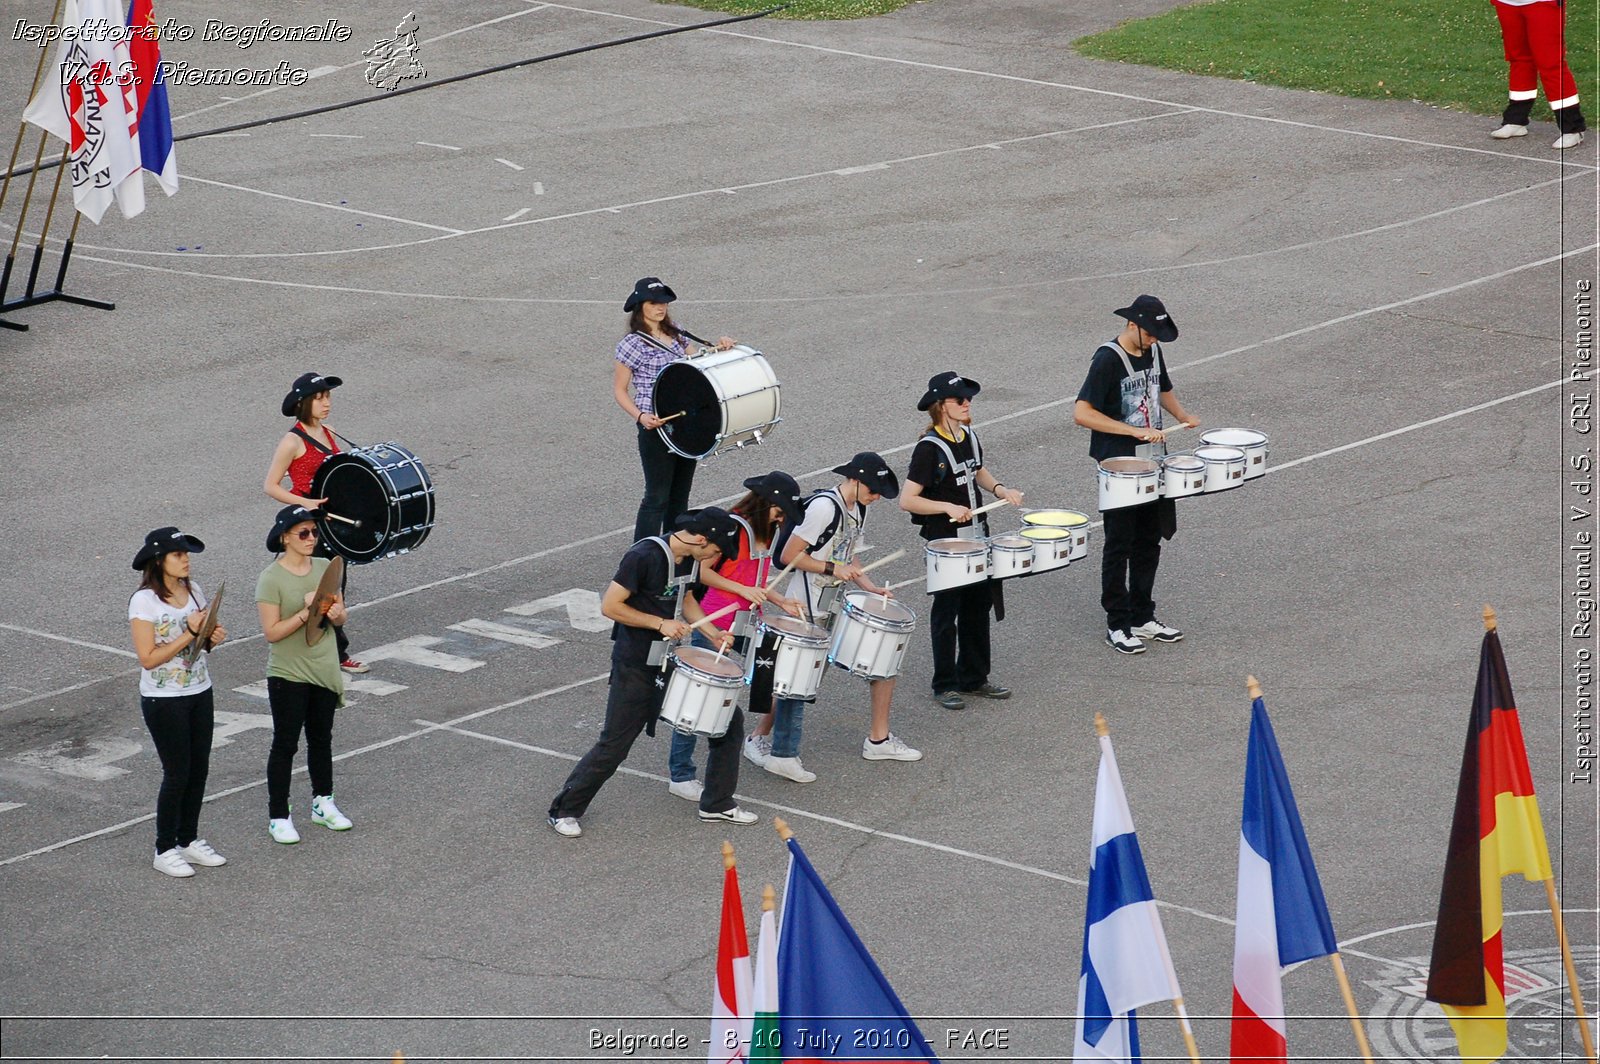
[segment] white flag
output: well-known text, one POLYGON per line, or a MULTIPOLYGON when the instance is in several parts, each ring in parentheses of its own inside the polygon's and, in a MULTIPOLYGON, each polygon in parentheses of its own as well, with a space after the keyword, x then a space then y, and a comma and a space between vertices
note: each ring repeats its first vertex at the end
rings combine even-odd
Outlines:
MULTIPOLYGON (((47 74, 22 117, 67 143, 75 207, 97 225, 122 184, 141 169, 135 135, 137 108, 128 101, 134 86, 119 84, 130 71, 126 24, 117 0, 66 0, 62 27, 74 29, 60 42, 55 63, 47 67, 47 74)), ((136 192, 125 192, 120 206, 128 218, 143 208, 142 185, 136 192)))

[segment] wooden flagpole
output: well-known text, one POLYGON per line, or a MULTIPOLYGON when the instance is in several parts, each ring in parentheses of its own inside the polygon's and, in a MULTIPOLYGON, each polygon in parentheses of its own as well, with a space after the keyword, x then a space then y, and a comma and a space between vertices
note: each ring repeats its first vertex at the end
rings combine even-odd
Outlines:
MULTIPOLYGON (((1192 1064, 1201 1064, 1201 1059, 1183 999, 1180 994, 1171 999, 1178 1019, 1187 1051, 1192 1064)), ((1160 933, 1159 924, 1157 930, 1169 979, 1169 985, 1176 986, 1176 979, 1171 960, 1166 948, 1164 933, 1160 933)), ((1105 718, 1101 712, 1095 711, 1095 729, 1098 737, 1109 739, 1109 728, 1105 718)))
MULTIPOLYGON (((1591 1064, 1597 1064, 1596 1049, 1581 996, 1581 990, 1566 931, 1561 907, 1553 878, 1544 880, 1544 884, 1555 930, 1560 947, 1568 986, 1586 1057, 1591 1064)), ((1486 632, 1497 632, 1497 616, 1493 606, 1486 604, 1483 609, 1482 617, 1486 632)))
MULTIPOLYGON (((27 122, 19 122, 19 127, 5 175, 0 182, 0 209, 3 209, 11 178, 25 134, 27 122)), ((32 84, 26 98, 27 103, 31 103, 36 93, 41 80, 50 48, 48 41, 41 45, 40 54, 32 84)), ((59 20, 64 0, 57 0, 48 25, 55 26, 59 20)))
POLYGON ((725 840, 722 844, 721 851, 725 872, 735 868, 735 859, 734 850, 730 842, 725 840))
MULTIPOLYGON (((1351 1026, 1364 1061, 1368 1064, 1373 1064, 1374 1060, 1369 1042, 1364 1029, 1362 1017, 1358 1011, 1350 984, 1339 952, 1336 951, 1328 955, 1346 1007, 1351 1026)), ((1247 693, 1252 700, 1263 697, 1263 691, 1255 675, 1248 675, 1246 679, 1247 693)))

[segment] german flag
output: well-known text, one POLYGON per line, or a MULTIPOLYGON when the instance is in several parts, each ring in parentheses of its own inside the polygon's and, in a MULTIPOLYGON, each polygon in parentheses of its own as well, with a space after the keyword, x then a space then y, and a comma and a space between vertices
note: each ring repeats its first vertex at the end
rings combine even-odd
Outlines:
POLYGON ((1507 1050, 1502 935, 1502 876, 1520 873, 1530 881, 1544 881, 1553 875, 1520 726, 1498 633, 1492 629, 1485 634, 1449 842, 1426 995, 1441 1006, 1456 1033, 1461 1059, 1498 1060, 1507 1050))

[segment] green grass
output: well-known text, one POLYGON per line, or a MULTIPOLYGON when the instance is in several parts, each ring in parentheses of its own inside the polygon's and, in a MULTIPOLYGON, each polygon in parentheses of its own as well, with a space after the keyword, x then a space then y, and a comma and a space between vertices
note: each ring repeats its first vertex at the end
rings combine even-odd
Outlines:
MULTIPOLYGON (((792 6, 769 17, 805 20, 839 20, 864 18, 888 13, 922 0, 797 0, 792 6)), ((774 6, 782 0, 661 0, 673 4, 732 14, 752 14, 774 6)))
MULTIPOLYGON (((1091 57, 1152 65, 1193 73, 1366 98, 1417 100, 1449 108, 1497 116, 1506 103, 1506 70, 1498 24, 1490 0, 1213 0, 1137 21, 1074 42, 1078 51, 1091 57)), ((1568 60, 1583 98, 1596 98, 1596 0, 1567 0, 1568 60)), ((1542 93, 1533 118, 1548 121, 1549 113, 1542 93)))

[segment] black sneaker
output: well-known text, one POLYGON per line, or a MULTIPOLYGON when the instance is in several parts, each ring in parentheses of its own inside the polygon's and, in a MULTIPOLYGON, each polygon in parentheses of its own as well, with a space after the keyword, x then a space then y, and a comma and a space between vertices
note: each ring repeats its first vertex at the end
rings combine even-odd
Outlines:
POLYGON ((948 710, 961 710, 966 708, 966 702, 959 692, 952 690, 934 694, 934 699, 939 705, 948 710))
POLYGON ((1011 689, 990 682, 986 682, 978 688, 966 691, 965 694, 984 698, 998 700, 1009 699, 1012 695, 1011 689))
POLYGON ((1112 629, 1107 632, 1106 643, 1120 653, 1130 655, 1144 653, 1147 649, 1143 641, 1124 630, 1112 629))

